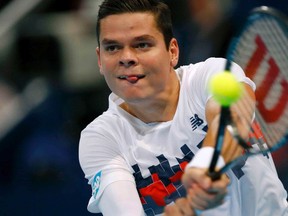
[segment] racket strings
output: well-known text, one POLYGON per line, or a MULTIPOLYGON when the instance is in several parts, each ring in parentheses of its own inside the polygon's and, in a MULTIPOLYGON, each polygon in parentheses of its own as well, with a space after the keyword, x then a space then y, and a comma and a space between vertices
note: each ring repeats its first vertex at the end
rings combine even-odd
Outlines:
MULTIPOLYGON (((287 84, 287 75, 288 67, 288 41, 287 37, 281 28, 278 22, 274 19, 265 18, 261 23, 261 25, 254 31, 258 31, 261 36, 266 44, 267 49, 269 54, 276 62, 279 68, 280 76, 278 76, 278 80, 275 80, 276 83, 280 83, 283 79, 287 84)), ((288 95, 287 88, 283 87, 283 86, 279 84, 277 85, 273 85, 274 88, 271 88, 269 92, 269 100, 266 100, 266 106, 270 107, 276 103, 274 102, 281 99, 279 97, 281 92, 286 95, 288 95)), ((276 142, 286 133, 285 129, 287 128, 288 116, 287 110, 281 117, 282 119, 278 125, 273 131, 273 135, 276 135, 272 142, 276 142)), ((266 125, 266 124, 262 117, 258 111, 258 119, 262 119, 262 127, 266 125)), ((269 130, 270 132, 271 128, 270 126, 268 131, 267 129, 267 134, 270 135, 269 130)), ((285 103, 287 108, 287 100, 282 102, 285 103)))
MULTIPOLYGON (((269 94, 266 99, 265 104, 268 107, 273 107, 277 101, 281 100, 280 98, 281 94, 280 93, 288 95, 287 89, 281 85, 281 81, 286 82, 287 78, 288 64, 288 40, 287 35, 283 31, 280 24, 274 19, 267 17, 259 21, 259 24, 255 23, 256 28, 253 28, 253 32, 254 31, 260 35, 266 45, 267 53, 274 60, 277 65, 279 69, 279 73, 278 79, 274 80, 274 84, 273 84, 271 89, 269 89, 269 94)), ((256 113, 257 119, 259 119, 261 127, 262 127, 270 145, 278 142, 285 133, 288 132, 284 130, 287 129, 288 119, 288 113, 284 108, 284 112, 281 116, 281 119, 274 126, 268 125, 258 110, 256 113)), ((259 71, 259 75, 264 76, 265 70, 263 69, 259 71)), ((265 77, 266 78, 265 82, 268 82, 275 77, 265 77)), ((282 103, 286 103, 285 107, 287 107, 287 99, 286 101, 282 101, 282 103)), ((255 80, 255 81, 257 85, 257 80, 255 80)))
POLYGON ((234 110, 237 114, 242 120, 243 121, 245 121, 244 125, 247 125, 247 129, 249 129, 249 140, 251 145, 254 144, 258 144, 259 147, 262 152, 266 151, 267 150, 262 147, 266 144, 269 148, 269 149, 273 148, 273 145, 279 142, 279 141, 283 135, 283 132, 279 131, 279 129, 275 127, 268 125, 261 115, 257 109, 255 111, 255 115, 254 119, 251 119, 251 113, 253 112, 254 108, 254 100, 248 95, 246 91, 244 91, 242 98, 234 105, 235 109, 234 110))
MULTIPOLYGON (((279 25, 276 21, 266 18, 267 19, 262 19, 254 23, 249 27, 240 40, 237 45, 237 49, 231 54, 234 56, 234 60, 241 66, 247 66, 247 64, 254 52, 256 48, 255 39, 259 35, 263 41, 266 45, 264 51, 271 57, 275 60, 281 71, 287 71, 288 67, 287 59, 288 57, 288 40, 286 34, 281 29, 279 25)), ((288 80, 288 73, 283 73, 280 75, 284 76, 285 80, 288 80)), ((266 67, 262 64, 260 68, 267 70, 268 64, 266 67)), ((264 55, 267 57, 264 52, 260 54, 264 55)), ((264 63, 268 61, 263 61, 264 63)))
MULTIPOLYGON (((288 123, 288 116, 287 101, 284 96, 288 94, 286 84, 287 86, 288 74, 288 44, 287 29, 285 33, 282 27, 286 24, 279 24, 278 20, 268 15, 262 16, 262 14, 260 19, 251 18, 250 23, 243 33, 232 55, 234 56, 234 61, 240 65, 246 72, 248 77, 250 77, 255 83, 257 87, 256 96, 262 96, 261 101, 257 100, 257 109, 259 105, 264 106, 266 110, 273 109, 274 105, 281 102, 283 107, 284 105, 283 113, 279 114, 280 118, 273 122, 268 122, 258 108, 255 113, 255 117, 260 126, 260 128, 265 135, 264 141, 256 135, 253 139, 253 143, 257 137, 258 142, 265 142, 272 148, 273 145, 278 143, 281 138, 287 133, 288 123), (257 37, 262 41, 264 46, 260 47, 262 50, 255 52, 259 45, 255 41, 257 37), (272 63, 276 65, 278 71, 271 67, 272 63), (268 71, 273 69, 272 74, 268 74, 268 71), (272 88, 265 89, 268 86, 272 88)), ((246 105, 243 100, 242 103, 243 109, 247 109, 246 107, 252 102, 246 99, 246 105)), ((251 133, 257 133, 257 127, 251 124, 251 133)))
MULTIPOLYGON (((234 104, 232 108, 238 118, 233 117, 233 120, 237 119, 238 123, 240 118, 241 119, 242 125, 242 129, 236 126, 237 129, 234 129, 234 130, 235 135, 237 130, 237 135, 239 134, 238 129, 242 130, 242 136, 244 140, 248 140, 245 142, 249 142, 249 146, 251 146, 258 143, 263 143, 264 137, 263 139, 263 134, 260 129, 260 127, 253 118, 254 108, 254 102, 246 92, 245 90, 244 93, 241 99, 235 104, 234 104)), ((237 126, 237 122, 236 123, 237 126)))

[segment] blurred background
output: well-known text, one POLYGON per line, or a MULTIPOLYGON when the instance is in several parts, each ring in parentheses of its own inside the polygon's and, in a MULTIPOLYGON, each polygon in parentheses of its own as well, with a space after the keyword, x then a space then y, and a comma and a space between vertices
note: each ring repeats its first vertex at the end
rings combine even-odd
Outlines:
MULTIPOLYGON (((86 208, 91 192, 78 161, 78 143, 81 130, 96 117, 108 108, 107 98, 110 92, 99 73, 95 54, 96 42, 95 29, 98 7, 102 0, 0 0, 0 216, 20 215, 25 216, 91 215, 86 208)), ((283 0, 253 0, 165 0, 172 10, 175 35, 179 41, 181 54, 179 65, 198 62, 212 56, 225 57, 227 47, 231 38, 240 28, 250 10, 256 6, 269 5, 279 9, 288 15, 288 2, 283 0)), ((288 167, 288 148, 274 154, 279 176, 287 190, 288 184, 288 175, 286 171, 288 167)))

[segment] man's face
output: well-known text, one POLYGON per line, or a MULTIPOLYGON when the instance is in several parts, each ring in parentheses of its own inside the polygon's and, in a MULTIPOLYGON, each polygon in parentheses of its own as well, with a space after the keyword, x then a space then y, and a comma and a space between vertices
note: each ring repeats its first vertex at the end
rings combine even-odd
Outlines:
POLYGON ((127 102, 132 102, 159 97, 169 90, 169 84, 171 80, 173 69, 176 65, 178 60, 178 47, 176 39, 172 39, 168 51, 165 45, 163 34, 157 28, 155 20, 153 15, 149 13, 125 13, 118 15, 111 15, 101 20, 100 27, 100 48, 96 49, 98 57, 98 62, 101 74, 103 74, 108 85, 111 90, 127 102))

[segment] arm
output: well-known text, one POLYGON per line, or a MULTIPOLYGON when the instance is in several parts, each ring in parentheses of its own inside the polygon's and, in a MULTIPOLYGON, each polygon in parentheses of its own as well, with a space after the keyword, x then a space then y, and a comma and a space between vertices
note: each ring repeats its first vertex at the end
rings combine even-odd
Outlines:
MULTIPOLYGON (((195 161, 194 159, 199 160, 198 152, 188 167, 191 167, 186 169, 182 180, 184 185, 187 189, 187 196, 190 201, 192 207, 198 209, 203 210, 213 208, 221 204, 222 203, 227 192, 227 187, 229 183, 229 179, 224 173, 219 180, 213 181, 206 175, 209 164, 209 160, 206 158, 211 158, 213 154, 206 156, 200 156, 200 164, 207 163, 200 168, 197 164, 194 167, 195 161)), ((247 84, 243 84, 245 89, 245 93, 238 103, 242 103, 245 97, 251 97, 252 99, 251 107, 244 110, 237 109, 239 105, 231 107, 232 117, 236 122, 237 127, 243 137, 248 137, 248 131, 249 125, 246 124, 250 121, 241 121, 241 118, 252 119, 254 113, 255 101, 254 91, 247 84)), ((220 106, 212 99, 209 99, 206 106, 206 116, 208 124, 208 129, 206 137, 203 143, 203 148, 207 151, 208 147, 210 148, 215 145, 219 121, 220 106)), ((231 134, 226 132, 222 152, 225 163, 242 154, 243 150, 232 137, 231 134)))
POLYGON ((95 124, 88 126, 81 134, 79 150, 79 158, 81 167, 92 188, 92 194, 87 209, 92 213, 103 213, 103 215, 130 215, 141 216, 145 214, 139 198, 136 187, 134 178, 126 162, 121 153, 115 137, 115 133, 111 134, 105 129, 109 127, 102 127, 103 123, 99 126, 95 124))
MULTIPOLYGON (((244 88, 243 94, 239 101, 230 107, 233 122, 235 123, 242 138, 247 139, 249 134, 250 128, 250 124, 253 118, 255 109, 255 95, 253 89, 247 84, 243 83, 243 90, 244 88), (246 101, 249 100, 249 103, 246 101)), ((206 104, 206 117, 208 124, 209 129, 205 138, 203 145, 203 147, 209 146, 214 147, 215 145, 219 122, 220 114, 220 107, 211 97, 206 104)), ((230 161, 238 156, 242 154, 243 150, 237 143, 233 138, 229 132, 225 133, 223 148, 222 149, 222 155, 226 163, 230 161)))
POLYGON ((134 183, 129 181, 119 181, 113 183, 106 187, 102 195, 99 200, 99 204, 98 205, 101 212, 104 216, 106 215, 133 216, 145 216, 144 211, 137 192, 136 187, 134 183))

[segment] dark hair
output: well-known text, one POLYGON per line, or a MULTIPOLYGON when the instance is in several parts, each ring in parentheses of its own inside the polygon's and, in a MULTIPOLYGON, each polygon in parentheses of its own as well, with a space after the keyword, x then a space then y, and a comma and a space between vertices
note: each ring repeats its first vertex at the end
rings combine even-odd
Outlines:
POLYGON ((110 15, 120 14, 124 13, 143 12, 148 12, 153 14, 158 28, 162 33, 164 37, 166 48, 168 49, 170 42, 173 37, 172 25, 171 14, 169 7, 164 3, 159 0, 104 0, 99 9, 96 27, 96 33, 99 46, 100 44, 99 38, 100 34, 100 20, 110 15))

